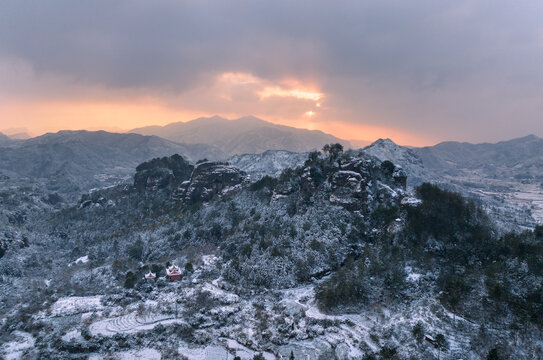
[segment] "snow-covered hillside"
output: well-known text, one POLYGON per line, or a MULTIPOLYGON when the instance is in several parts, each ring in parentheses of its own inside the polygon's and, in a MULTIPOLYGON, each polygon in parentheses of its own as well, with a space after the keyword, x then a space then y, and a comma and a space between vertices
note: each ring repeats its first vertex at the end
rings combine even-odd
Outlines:
POLYGON ((253 180, 257 180, 266 175, 273 176, 279 176, 284 169, 289 168, 293 169, 302 165, 307 159, 308 153, 298 153, 280 150, 270 150, 260 154, 251 154, 237 155, 230 157, 227 161, 233 166, 245 171, 253 180))
POLYGON ((536 164, 540 156, 538 149, 543 149, 542 140, 530 135, 529 137, 496 144, 485 144, 477 145, 462 143, 446 143, 424 148, 410 148, 398 145, 389 139, 380 139, 362 150, 366 153, 376 157, 382 161, 388 160, 403 168, 408 173, 408 186, 416 186, 423 182, 432 182, 479 200, 503 230, 531 228, 543 222, 543 191, 542 182, 543 176, 528 176, 527 172, 543 174, 543 167, 536 164), (522 147, 525 158, 516 156, 516 147, 522 147), (510 162, 516 162, 516 166, 511 167, 504 165, 510 162), (509 159, 505 154, 515 154, 509 159), (500 156, 497 149, 503 150, 500 156))
POLYGON ((415 186, 426 181, 431 181, 437 178, 436 175, 426 169, 421 158, 410 148, 398 145, 389 139, 379 139, 370 145, 364 148, 363 151, 368 154, 376 157, 382 161, 388 160, 397 165, 402 167, 408 174, 408 186, 415 186))
POLYGON ((406 186, 406 172, 429 170, 414 151, 383 139, 363 151, 343 152, 340 145, 327 146, 324 153, 302 154, 278 151, 232 157, 228 163, 210 161, 190 162, 178 155, 154 159, 137 165, 133 182, 91 191, 72 207, 41 196, 42 188, 28 188, 10 193, 9 178, 4 179, 1 208, 0 301, 0 356, 11 359, 72 358, 111 359, 305 359, 481 359, 497 352, 504 358, 537 358, 543 355, 541 338, 543 227, 520 233, 503 235, 482 209, 498 214, 505 227, 526 224, 542 199, 535 184, 488 178, 467 170, 455 176, 443 173, 435 176, 448 188, 469 189, 487 202, 475 203, 428 183, 416 188, 406 186), (179 279, 166 270, 173 264, 180 266, 179 279), (535 208, 518 211, 530 200, 535 208))

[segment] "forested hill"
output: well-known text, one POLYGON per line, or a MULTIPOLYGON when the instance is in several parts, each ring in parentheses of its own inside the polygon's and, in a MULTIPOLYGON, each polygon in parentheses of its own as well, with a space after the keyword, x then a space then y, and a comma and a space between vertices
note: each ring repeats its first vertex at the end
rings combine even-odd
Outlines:
POLYGON ((543 228, 502 236, 478 204, 426 182, 409 194, 404 171, 389 161, 382 162, 365 153, 345 153, 339 143, 326 146, 323 152, 310 152, 302 166, 285 169, 280 175, 251 180, 247 173, 227 163, 210 161, 190 162, 178 155, 153 159, 137 166, 132 184, 94 191, 83 196, 76 206, 27 218, 19 228, 22 241, 6 249, 0 260, 0 312, 2 318, 0 342, 15 341, 28 358, 75 358, 92 353, 103 358, 123 351, 138 356, 153 353, 165 358, 199 358, 193 354, 208 353, 254 358, 281 358, 440 359, 523 358, 540 354, 543 294, 543 228), (175 263, 181 268, 181 280, 166 281, 166 268, 175 263), (152 272, 154 280, 144 278, 152 272))

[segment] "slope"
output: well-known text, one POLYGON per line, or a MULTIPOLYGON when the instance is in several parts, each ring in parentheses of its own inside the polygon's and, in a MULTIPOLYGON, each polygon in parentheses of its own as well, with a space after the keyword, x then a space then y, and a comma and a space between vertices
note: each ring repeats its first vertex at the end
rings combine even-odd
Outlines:
POLYGON ((173 141, 190 144, 197 143, 202 143, 214 145, 228 155, 261 153, 267 150, 284 150, 296 152, 304 152, 322 148, 324 144, 340 142, 346 146, 351 146, 348 142, 317 130, 309 130, 274 124, 251 116, 244 117, 234 120, 230 120, 217 116, 206 118, 200 118, 187 122, 177 122, 162 127, 158 126, 153 126, 134 129, 130 132, 146 135, 156 135, 173 141))

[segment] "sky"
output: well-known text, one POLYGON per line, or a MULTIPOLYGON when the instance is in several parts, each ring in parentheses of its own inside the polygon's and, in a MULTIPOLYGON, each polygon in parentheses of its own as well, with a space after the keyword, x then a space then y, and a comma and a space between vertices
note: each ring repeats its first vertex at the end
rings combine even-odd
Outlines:
POLYGON ((543 136, 543 1, 449 0, 304 1, 298 0, 250 1, 162 0, 0 1, 0 132, 27 131, 33 135, 64 129, 82 129, 120 131, 147 125, 161 125, 206 116, 219 115, 229 118, 253 115, 275 123, 324 131, 348 140, 372 141, 378 138, 390 138, 404 145, 428 145, 447 140, 493 142, 531 134, 543 136))

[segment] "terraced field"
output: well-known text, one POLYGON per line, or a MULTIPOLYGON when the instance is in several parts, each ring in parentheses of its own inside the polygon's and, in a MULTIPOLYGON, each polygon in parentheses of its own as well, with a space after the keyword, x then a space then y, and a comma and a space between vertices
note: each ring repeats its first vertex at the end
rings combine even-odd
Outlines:
POLYGON ((149 330, 160 324, 184 323, 184 320, 179 318, 175 318, 169 315, 159 315, 155 314, 147 315, 138 315, 133 313, 119 317, 103 319, 91 324, 89 328, 91 334, 96 335, 112 336, 118 333, 133 333, 144 330, 149 330))

